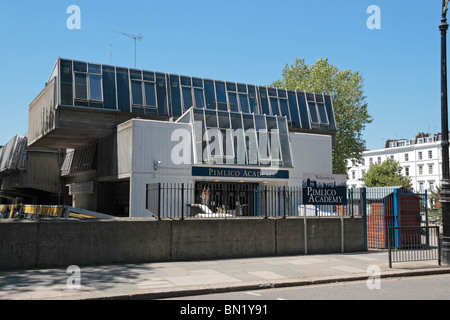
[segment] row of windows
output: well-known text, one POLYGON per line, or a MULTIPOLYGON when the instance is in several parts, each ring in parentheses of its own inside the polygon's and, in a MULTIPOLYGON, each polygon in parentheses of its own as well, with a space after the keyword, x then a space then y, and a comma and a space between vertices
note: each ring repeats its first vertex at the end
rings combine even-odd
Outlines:
MULTIPOLYGON (((417 165, 417 175, 422 175, 426 174, 424 170, 425 166, 426 165, 421 164, 419 165, 417 165)), ((427 174, 431 175, 436 173, 434 171, 434 166, 433 164, 429 164, 425 167, 429 167, 428 168, 427 174)), ((410 176, 410 167, 408 166, 403 167, 405 176, 410 176)), ((354 181, 356 178, 356 171, 352 170, 351 173, 351 177, 354 181)), ((361 175, 364 176, 364 175, 367 171, 364 169, 362 170, 361 171, 361 175)))
POLYGON ((283 116, 287 118, 289 126, 307 129, 329 130, 336 131, 333 106, 329 95, 307 93, 252 85, 190 77, 88 63, 60 59, 60 85, 61 89, 60 102, 64 105, 84 106, 116 110, 132 112, 137 112, 179 117, 191 107, 213 110, 283 116))
MULTIPOLYGON (((434 151, 430 150, 425 153, 426 152, 419 151, 417 157, 418 160, 424 160, 425 158, 425 156, 423 155, 427 154, 428 159, 433 159, 433 152, 434 151)), ((410 161, 409 155, 410 154, 406 153, 402 156, 404 156, 404 161, 410 161)), ((383 157, 379 156, 377 157, 376 158, 376 163, 381 164, 382 162, 382 158, 383 157)), ((375 158, 372 157, 368 158, 369 162, 369 166, 371 164, 374 164, 374 159, 375 158)), ((367 159, 363 158, 362 159, 361 165, 365 166, 366 164, 366 160, 367 159)), ((390 155, 389 158, 393 160, 395 160, 394 155, 390 155)))

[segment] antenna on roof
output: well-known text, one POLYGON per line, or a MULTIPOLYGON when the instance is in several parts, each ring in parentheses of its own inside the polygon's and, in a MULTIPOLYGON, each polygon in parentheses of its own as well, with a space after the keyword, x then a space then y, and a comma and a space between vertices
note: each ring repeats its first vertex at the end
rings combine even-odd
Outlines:
POLYGON ((112 50, 112 46, 114 45, 110 44, 110 52, 108 54, 110 57, 110 66, 112 63, 112 55, 115 54, 112 50))
POLYGON ((134 66, 136 69, 136 41, 142 39, 142 36, 138 35, 129 34, 121 32, 115 31, 113 31, 113 32, 121 34, 133 39, 134 39, 134 47, 135 51, 134 58, 134 66))

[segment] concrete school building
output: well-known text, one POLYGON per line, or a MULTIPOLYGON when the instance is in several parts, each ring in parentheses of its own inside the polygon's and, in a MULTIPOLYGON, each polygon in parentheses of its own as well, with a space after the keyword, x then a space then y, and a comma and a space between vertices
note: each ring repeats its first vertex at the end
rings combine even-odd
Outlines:
POLYGON ((191 196, 185 199, 183 205, 202 203, 203 190, 214 190, 207 205, 213 212, 218 207, 235 212, 237 206, 247 208, 243 215, 254 215, 257 207, 252 204, 254 191, 263 185, 290 186, 301 186, 303 173, 331 174, 332 168, 332 150, 334 143, 336 127, 332 98, 327 94, 300 92, 262 86, 215 80, 64 59, 58 59, 44 88, 30 104, 26 147, 9 152, 6 158, 18 153, 26 160, 20 165, 0 171, 2 184, 1 195, 7 197, 20 195, 24 202, 62 204, 122 217, 154 217, 148 205, 148 190, 151 185, 173 183, 191 186, 191 196), (33 175, 30 171, 45 172, 52 177, 52 189, 34 183, 43 177, 36 176, 33 183, 23 179, 17 183, 4 183, 15 176, 33 175), (34 153, 52 157, 52 162, 43 157, 26 157, 34 153))

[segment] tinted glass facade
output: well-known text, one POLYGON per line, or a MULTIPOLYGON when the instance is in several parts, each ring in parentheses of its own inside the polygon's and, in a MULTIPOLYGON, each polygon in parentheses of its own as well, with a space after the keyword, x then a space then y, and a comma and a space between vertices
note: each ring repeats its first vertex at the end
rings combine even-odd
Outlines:
POLYGON ((288 127, 312 130, 335 131, 336 127, 331 97, 327 95, 308 93, 226 81, 222 81, 150 71, 125 68, 71 60, 59 59, 59 69, 60 105, 96 108, 157 115, 177 118, 192 107, 203 110, 238 112, 248 114, 286 117, 288 127))

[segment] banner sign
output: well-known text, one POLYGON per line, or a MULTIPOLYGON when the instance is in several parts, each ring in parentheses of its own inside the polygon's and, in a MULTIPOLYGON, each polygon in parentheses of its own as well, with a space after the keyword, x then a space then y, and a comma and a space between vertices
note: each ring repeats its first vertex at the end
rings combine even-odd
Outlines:
POLYGON ((209 167, 192 167, 192 176, 220 177, 235 178, 250 178, 273 179, 289 179, 289 171, 285 170, 261 169, 245 169, 231 168, 209 167))
POLYGON ((343 205, 347 204, 347 198, 346 175, 320 174, 307 173, 303 175, 303 185, 302 183, 303 191, 303 204, 308 205, 343 205))

